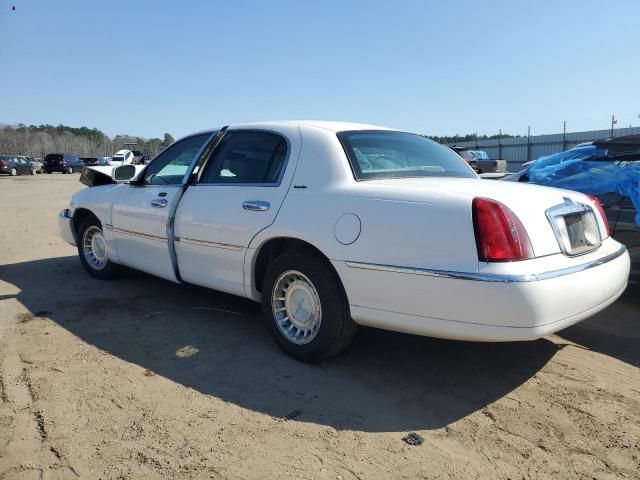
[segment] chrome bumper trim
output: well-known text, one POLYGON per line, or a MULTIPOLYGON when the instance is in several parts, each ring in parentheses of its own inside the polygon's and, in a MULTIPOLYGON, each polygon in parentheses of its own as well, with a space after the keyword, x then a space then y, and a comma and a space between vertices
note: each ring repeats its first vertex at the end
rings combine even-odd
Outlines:
POLYGON ((344 262, 348 267, 380 271, 436 277, 463 280, 506 283, 540 281, 572 274, 587 270, 607 263, 625 254, 627 250, 623 245, 618 250, 604 257, 578 265, 561 269, 534 274, 505 275, 495 274, 458 272, 450 271, 407 267, 348 261, 344 262))
POLYGON ((219 243, 193 239, 186 238, 176 237, 175 241, 182 243, 209 247, 237 251, 243 251, 244 247, 236 245, 219 243))

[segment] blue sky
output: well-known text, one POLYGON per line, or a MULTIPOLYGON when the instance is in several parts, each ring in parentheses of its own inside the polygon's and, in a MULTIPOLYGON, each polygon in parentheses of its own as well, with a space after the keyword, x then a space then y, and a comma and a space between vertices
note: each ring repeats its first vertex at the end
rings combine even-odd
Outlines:
POLYGON ((567 119, 569 131, 607 127, 611 113, 620 118, 618 126, 640 125, 640 2, 636 0, 598 1, 361 1, 355 0, 283 1, 47 0, 0 0, 0 123, 46 123, 96 127, 109 134, 128 133, 150 137, 169 132, 176 137, 211 126, 255 120, 304 118, 362 121, 430 134, 511 132, 524 135, 529 124, 534 134, 559 132, 567 119))

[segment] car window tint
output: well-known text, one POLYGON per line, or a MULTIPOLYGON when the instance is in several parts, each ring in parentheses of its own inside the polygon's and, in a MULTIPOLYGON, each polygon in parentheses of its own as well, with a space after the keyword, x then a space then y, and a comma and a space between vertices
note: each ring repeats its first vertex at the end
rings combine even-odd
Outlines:
POLYGON ((153 185, 180 184, 191 162, 204 143, 211 134, 208 133, 192 136, 175 143, 158 155, 149 165, 145 170, 144 177, 144 184, 153 185))
POLYGON ((287 154, 287 141, 280 135, 269 132, 228 132, 214 153, 214 157, 210 162, 201 179, 201 183, 259 184, 263 183, 272 184, 278 182, 287 154))
POLYGON ((357 180, 414 177, 452 177, 475 178, 475 174, 463 160, 450 149, 419 135, 393 131, 381 131, 361 131, 341 132, 337 134, 343 146, 353 170, 354 175, 357 180))

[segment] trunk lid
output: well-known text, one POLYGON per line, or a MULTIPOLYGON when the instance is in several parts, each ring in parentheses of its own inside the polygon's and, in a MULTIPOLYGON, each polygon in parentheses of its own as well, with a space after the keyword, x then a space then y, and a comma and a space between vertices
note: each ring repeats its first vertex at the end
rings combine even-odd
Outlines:
POLYGON ((504 204, 516 214, 524 226, 529 236, 536 257, 560 253, 561 249, 559 241, 547 216, 547 210, 570 201, 592 205, 587 196, 577 192, 535 185, 492 180, 433 177, 435 178, 415 178, 376 180, 365 183, 382 187, 399 199, 423 200, 433 202, 433 195, 440 191, 444 193, 455 193, 469 198, 470 212, 472 198, 483 197, 495 200, 504 204))

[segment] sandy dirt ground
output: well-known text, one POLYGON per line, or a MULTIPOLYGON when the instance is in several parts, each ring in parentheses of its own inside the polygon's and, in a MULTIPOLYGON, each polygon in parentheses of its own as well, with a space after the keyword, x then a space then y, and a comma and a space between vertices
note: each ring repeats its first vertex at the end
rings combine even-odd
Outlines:
POLYGON ((515 344, 476 344, 429 339, 361 328, 349 352, 321 365, 300 364, 280 352, 261 323, 256 303, 189 285, 177 285, 133 271, 120 281, 103 282, 90 278, 81 268, 74 248, 62 242, 57 233, 57 212, 67 205, 71 193, 82 188, 77 176, 57 174, 0 179, 0 479, 277 478, 360 479, 381 478, 595 479, 640 478, 640 304, 638 291, 629 290, 621 300, 591 320, 539 341, 515 344), (425 439, 421 445, 409 445, 402 439, 412 431, 425 439))

